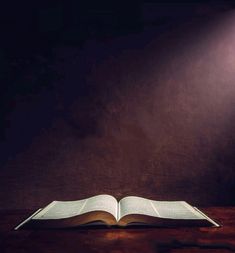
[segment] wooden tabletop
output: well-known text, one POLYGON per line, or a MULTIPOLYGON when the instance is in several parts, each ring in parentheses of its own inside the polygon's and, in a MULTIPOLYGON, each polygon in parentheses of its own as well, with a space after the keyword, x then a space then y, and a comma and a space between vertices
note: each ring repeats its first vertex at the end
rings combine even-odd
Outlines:
POLYGON ((202 208, 203 211, 222 225, 220 228, 207 228, 203 227, 197 228, 190 227, 172 228, 137 228, 125 229, 108 228, 97 229, 91 228, 87 229, 45 230, 31 230, 29 229, 14 231, 15 226, 32 213, 30 210, 12 210, 0 211, 1 216, 0 223, 0 252, 14 252, 18 253, 27 252, 44 252, 57 253, 64 252, 68 253, 73 252, 77 253, 82 252, 86 253, 107 252, 117 253, 122 252, 139 252, 150 253, 154 252, 167 253, 188 252, 192 253, 201 252, 205 252, 222 253, 235 251, 235 207, 211 207, 209 208, 202 208))

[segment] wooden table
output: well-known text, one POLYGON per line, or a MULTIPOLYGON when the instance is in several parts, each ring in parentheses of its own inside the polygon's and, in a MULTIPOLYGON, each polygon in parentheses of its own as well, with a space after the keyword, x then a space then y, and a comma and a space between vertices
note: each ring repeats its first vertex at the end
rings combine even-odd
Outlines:
POLYGON ((57 253, 64 252, 68 253, 73 252, 79 253, 80 252, 86 253, 105 252, 119 253, 120 252, 134 252, 147 253, 158 252, 162 253, 173 252, 183 252, 187 253, 204 252, 222 253, 235 251, 235 207, 213 207, 201 209, 224 226, 220 228, 184 228, 159 228, 117 229, 113 228, 101 229, 78 229, 56 230, 24 230, 14 231, 13 228, 21 221, 32 213, 30 210, 0 211, 1 216, 0 225, 0 252, 3 253, 13 252, 17 253, 28 252, 44 252, 57 253))

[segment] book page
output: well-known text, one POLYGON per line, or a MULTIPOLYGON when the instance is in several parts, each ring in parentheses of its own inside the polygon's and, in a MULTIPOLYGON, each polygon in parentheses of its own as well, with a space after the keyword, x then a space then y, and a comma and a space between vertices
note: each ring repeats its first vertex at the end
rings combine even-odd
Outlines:
POLYGON ((93 211, 105 211, 111 213, 116 219, 117 215, 117 202, 115 198, 109 195, 99 195, 90 198, 81 200, 73 201, 54 201, 52 202, 46 207, 32 218, 33 219, 40 219, 44 220, 49 219, 60 219, 67 218, 93 211))
POLYGON ((184 201, 151 201, 151 202, 159 217, 163 218, 176 219, 205 219, 205 217, 197 211, 190 205, 184 201))
POLYGON ((117 219, 118 206, 118 202, 117 201, 113 196, 109 195, 100 195, 96 196, 89 198, 82 209, 80 213, 81 214, 88 212, 95 211, 105 211, 110 213, 117 219))
POLYGON ((119 205, 119 209, 118 220, 120 220, 123 216, 131 214, 142 214, 146 215, 155 216, 157 217, 158 215, 154 209, 149 199, 141 198, 142 197, 128 196, 130 197, 126 197, 120 200, 119 205))
POLYGON ((143 198, 130 196, 132 197, 126 197, 122 199, 119 203, 119 213, 118 220, 120 220, 123 216, 133 214, 141 214, 155 217, 173 219, 205 219, 205 217, 197 211, 194 208, 184 201, 155 201, 143 198))
POLYGON ((85 198, 84 200, 72 201, 54 201, 52 202, 46 207, 32 218, 33 219, 40 219, 44 220, 49 219, 60 219, 72 217, 78 215, 80 215, 79 214, 81 210, 84 206, 87 200, 85 198))

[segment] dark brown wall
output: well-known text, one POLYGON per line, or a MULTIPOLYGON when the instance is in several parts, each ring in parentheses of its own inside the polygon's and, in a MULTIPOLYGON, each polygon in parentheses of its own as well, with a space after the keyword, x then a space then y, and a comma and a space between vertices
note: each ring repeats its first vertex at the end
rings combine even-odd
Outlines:
MULTIPOLYGON (((112 194, 118 198, 128 195, 137 195, 150 198, 170 200, 183 199, 198 205, 234 204, 235 154, 235 63, 234 52, 235 14, 231 12, 221 16, 196 20, 174 28, 162 31, 151 29, 140 33, 107 40, 89 40, 82 49, 61 47, 54 48, 54 57, 51 68, 56 72, 56 78, 52 78, 51 85, 24 99, 18 98, 16 105, 7 115, 8 122, 5 139, 2 143, 4 158, 4 162, 0 174, 0 208, 34 208, 45 204, 55 199, 62 200, 79 199, 102 193, 112 194)), ((30 81, 41 75, 28 67, 26 74, 30 81)))

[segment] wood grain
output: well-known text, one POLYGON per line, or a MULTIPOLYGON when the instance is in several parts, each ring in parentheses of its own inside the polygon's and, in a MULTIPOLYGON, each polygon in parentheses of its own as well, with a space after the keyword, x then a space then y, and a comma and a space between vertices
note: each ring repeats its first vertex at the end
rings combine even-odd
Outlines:
POLYGON ((209 207, 202 210, 222 224, 222 228, 189 228, 185 227, 175 228, 125 229, 78 229, 56 230, 23 230, 13 231, 13 227, 18 224, 21 220, 29 215, 31 211, 22 210, 14 211, 2 211, 0 224, 1 240, 0 246, 1 252, 26 252, 81 252, 144 252, 148 253, 155 252, 175 252, 218 252, 223 253, 235 251, 235 207, 209 207))

